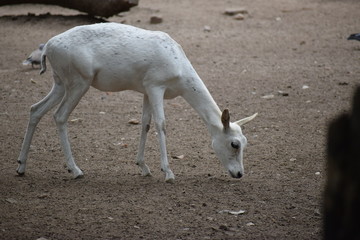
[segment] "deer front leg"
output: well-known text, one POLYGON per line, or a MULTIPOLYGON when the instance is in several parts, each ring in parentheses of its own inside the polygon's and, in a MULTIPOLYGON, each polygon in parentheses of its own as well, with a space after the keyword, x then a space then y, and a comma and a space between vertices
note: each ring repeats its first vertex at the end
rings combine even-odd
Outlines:
POLYGON ((154 119, 156 128, 158 133, 158 139, 160 147, 161 161, 161 170, 166 173, 165 174, 165 181, 171 183, 175 182, 174 181, 175 177, 172 171, 169 166, 169 164, 167 156, 166 143, 165 120, 165 116, 164 112, 163 103, 164 90, 160 89, 162 90, 156 88, 148 92, 148 95, 153 114, 154 119))
POLYGON ((144 155, 146 139, 147 139, 147 134, 150 128, 151 118, 151 108, 149 102, 148 96, 144 94, 143 103, 142 121, 140 142, 138 151, 136 163, 141 169, 143 177, 144 176, 151 176, 151 173, 149 167, 145 164, 144 159, 144 155))

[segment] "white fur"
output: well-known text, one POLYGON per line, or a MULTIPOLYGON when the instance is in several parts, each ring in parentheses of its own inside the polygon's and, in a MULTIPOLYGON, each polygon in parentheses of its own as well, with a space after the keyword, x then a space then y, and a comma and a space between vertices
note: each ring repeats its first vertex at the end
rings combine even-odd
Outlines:
MULTIPOLYGON (((160 145, 161 161, 161 167, 166 175, 166 181, 173 182, 174 175, 169 166, 167 155, 165 137, 165 120, 163 106, 163 99, 181 96, 196 110, 207 126, 212 138, 213 147, 225 167, 233 177, 241 177, 244 171, 242 153, 247 141, 237 123, 228 123, 229 127, 225 129, 224 124, 221 119, 222 113, 182 50, 181 46, 165 33, 145 30, 126 25, 111 23, 103 23, 76 27, 54 37, 47 42, 42 57, 42 74, 46 69, 46 56, 53 68, 54 84, 52 90, 44 99, 31 107, 29 122, 18 161, 19 165, 17 172, 21 175, 25 173, 26 161, 33 134, 36 126, 44 114, 56 105, 61 104, 55 113, 54 118, 59 131, 61 143, 64 150, 68 168, 76 178, 84 175, 74 162, 67 134, 67 123, 69 115, 89 88, 91 86, 103 91, 112 91, 133 90, 144 94, 143 103, 142 128, 138 154, 136 163, 140 166, 143 175, 151 175, 150 170, 144 162, 144 147, 152 116, 154 119, 160 145), (231 141, 239 144, 238 150, 231 146, 231 141)), ((250 121, 254 116, 245 119, 245 122, 250 121)))

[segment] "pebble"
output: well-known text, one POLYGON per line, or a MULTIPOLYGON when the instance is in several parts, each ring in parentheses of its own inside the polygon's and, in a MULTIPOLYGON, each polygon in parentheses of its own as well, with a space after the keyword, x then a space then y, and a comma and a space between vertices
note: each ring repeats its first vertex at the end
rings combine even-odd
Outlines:
POLYGON ((289 93, 282 91, 278 91, 278 94, 282 96, 289 96, 289 93))
POLYGON ((226 210, 222 210, 218 212, 221 213, 228 213, 232 215, 238 215, 243 214, 247 211, 243 210, 236 211, 226 210))
POLYGON ((308 89, 310 87, 308 85, 304 85, 303 84, 302 89, 308 89))
POLYGON ((8 198, 5 200, 9 203, 13 204, 17 203, 17 200, 11 198, 8 198))
POLYGON ((229 227, 227 225, 223 224, 219 226, 219 229, 226 231, 230 230, 229 229, 229 227))
POLYGON ((71 123, 78 122, 82 122, 83 119, 81 118, 75 118, 70 120, 71 123))
POLYGON ((162 16, 158 15, 152 15, 150 18, 150 23, 153 24, 158 24, 163 22, 163 20, 162 16))
POLYGON ((39 194, 37 197, 40 199, 43 199, 51 196, 49 195, 51 194, 45 193, 41 193, 43 194, 39 194))
POLYGON ((245 16, 243 14, 239 13, 233 16, 235 17, 232 17, 236 20, 244 20, 245 18, 245 16))
POLYGON ((211 31, 211 27, 207 25, 204 26, 204 31, 206 32, 210 32, 211 31))
POLYGON ((265 95, 260 98, 266 99, 270 99, 274 98, 274 95, 272 94, 268 94, 270 95, 265 95))
POLYGON ((130 119, 128 122, 129 124, 136 125, 140 124, 140 121, 136 119, 130 119))
POLYGON ((172 156, 173 159, 183 159, 184 157, 184 155, 180 155, 176 156, 172 156))
POLYGON ((238 7, 240 8, 231 8, 225 9, 225 10, 224 14, 226 15, 233 16, 239 14, 248 14, 248 13, 247 9, 243 7, 238 7))

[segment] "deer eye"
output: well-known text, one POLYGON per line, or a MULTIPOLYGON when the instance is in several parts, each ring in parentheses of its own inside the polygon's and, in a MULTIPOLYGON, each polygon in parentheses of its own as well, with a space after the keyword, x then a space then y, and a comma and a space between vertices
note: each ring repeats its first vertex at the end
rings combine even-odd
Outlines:
POLYGON ((239 149, 240 147, 240 143, 236 142, 231 142, 231 146, 235 149, 239 149))

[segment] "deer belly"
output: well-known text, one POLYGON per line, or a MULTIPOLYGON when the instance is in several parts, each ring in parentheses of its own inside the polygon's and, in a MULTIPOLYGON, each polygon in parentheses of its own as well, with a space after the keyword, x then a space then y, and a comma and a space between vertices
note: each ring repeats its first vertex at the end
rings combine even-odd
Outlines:
POLYGON ((134 90, 140 92, 144 92, 143 87, 141 83, 136 78, 135 80, 133 76, 131 77, 127 74, 117 74, 103 71, 97 73, 94 78, 91 85, 95 88, 101 91, 112 92, 116 92, 126 90, 134 90))

